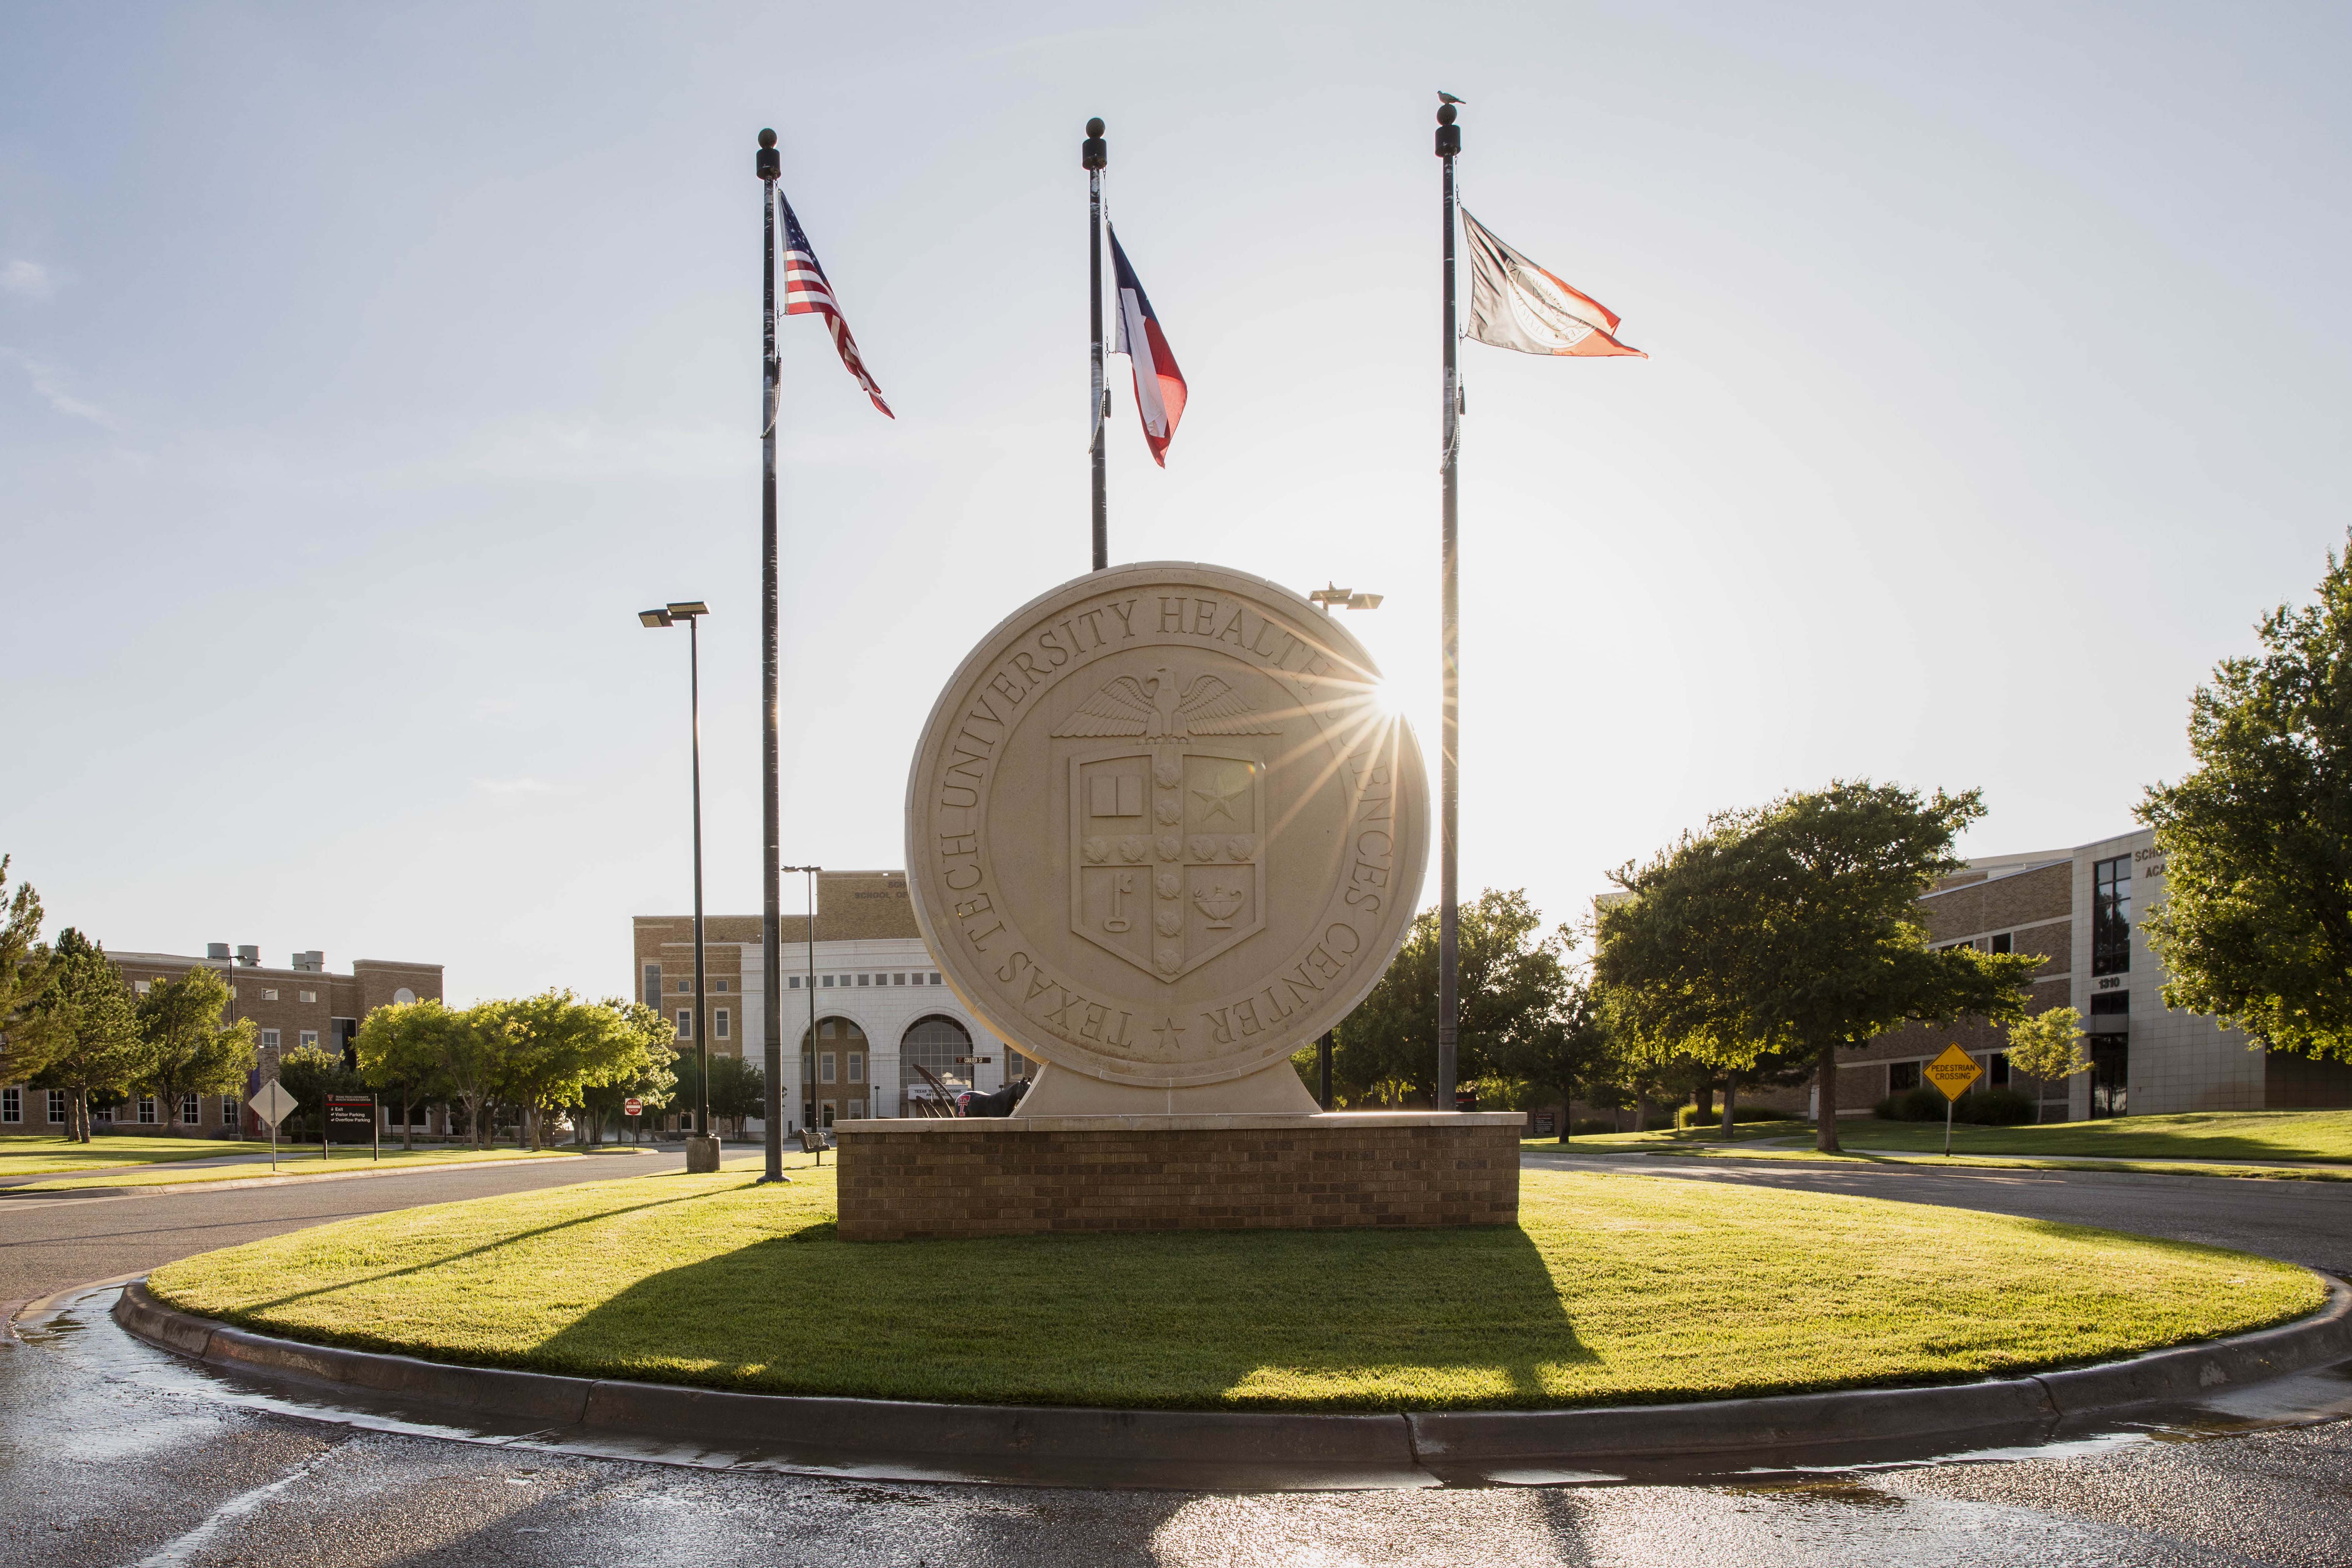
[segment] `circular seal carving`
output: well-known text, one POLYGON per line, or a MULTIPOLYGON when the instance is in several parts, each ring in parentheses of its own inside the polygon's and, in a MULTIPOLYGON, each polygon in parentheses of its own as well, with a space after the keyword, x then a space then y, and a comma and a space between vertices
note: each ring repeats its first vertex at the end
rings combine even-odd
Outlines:
POLYGON ((929 716, 910 772, 907 812, 908 885, 919 924, 948 982, 967 1006, 1027 1055, 1094 1078, 1155 1089, 1215 1083, 1269 1067, 1343 1018, 1380 979, 1412 921, 1428 851, 1428 784, 1411 729, 1382 701, 1377 668, 1349 631, 1296 594, 1254 576, 1205 564, 1153 562, 1087 574, 1042 595, 998 625, 961 663, 929 716))

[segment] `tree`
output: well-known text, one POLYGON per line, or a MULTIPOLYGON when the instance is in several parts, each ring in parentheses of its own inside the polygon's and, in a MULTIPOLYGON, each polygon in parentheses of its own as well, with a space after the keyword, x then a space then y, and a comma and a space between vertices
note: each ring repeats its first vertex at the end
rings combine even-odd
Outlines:
MULTIPOLYGON (((1566 982, 1561 958, 1574 942, 1566 926, 1549 932, 1523 890, 1488 890, 1459 910, 1457 1080, 1465 1085, 1510 1076, 1500 1065, 1501 1056, 1515 1048, 1517 1035, 1549 1015, 1559 1005, 1566 982)), ((1399 953, 1372 991, 1339 1029, 1334 1077, 1348 1085, 1350 1097, 1399 1102, 1410 1093, 1434 1099, 1439 941, 1438 910, 1432 909, 1418 915, 1399 953)))
POLYGON ((2166 899, 2143 924, 2170 974, 2161 992, 2166 1006, 2209 1014, 2246 1032, 2254 1046, 2312 1058, 2352 1060, 2352 545, 2342 558, 2331 552, 2315 604, 2295 611, 2284 604, 2261 621, 2261 657, 2223 660, 2191 699, 2189 741, 2195 767, 2179 784, 2149 786, 2137 812, 2164 855, 2166 899))
POLYGON ((1952 846, 1959 829, 1984 814, 1979 791, 1923 799, 1914 791, 1862 781, 1784 796, 1761 808, 1721 814, 1636 871, 1630 863, 1612 876, 1630 897, 1600 910, 1596 976, 1611 990, 1617 1016, 1653 1051, 1673 1050, 1727 1069, 1750 1069, 1769 1054, 1810 1058, 1818 1078, 1819 1149, 1837 1151, 1837 1054, 1908 1021, 1948 1022, 1965 1015, 2003 1023, 2022 1016, 2022 987, 2040 960, 2032 954, 1987 954, 1967 947, 1929 950, 1914 903, 1934 880, 1965 866, 1952 846))
MULTIPOLYGON (((47 986, 49 952, 38 940, 44 912, 37 893, 30 885, 20 881, 14 894, 0 904, 0 1083, 29 1080, 46 1066, 47 1044, 43 1031, 36 1025, 32 1009, 47 986)), ((9 857, 0 856, 0 896, 5 896, 9 857)))
POLYGON ((744 1123, 749 1117, 764 1111, 765 1079, 763 1068, 738 1057, 714 1056, 709 1060, 709 1107, 713 1118, 733 1117, 739 1139, 744 1135, 744 1123))
POLYGON ((71 927, 60 931, 49 959, 47 983, 31 1010, 29 1026, 41 1041, 48 1059, 35 1081, 42 1087, 68 1089, 74 1114, 69 1135, 85 1143, 90 1141, 89 1109, 92 1094, 120 1094, 142 1078, 149 1058, 122 976, 102 949, 71 927))
POLYGON ((323 1139, 326 1126, 324 1103, 330 1095, 357 1094, 366 1088, 360 1077, 343 1063, 341 1055, 310 1044, 281 1053, 278 1062, 278 1083, 295 1099, 305 1133, 315 1132, 323 1139))
MULTIPOLYGON (((2072 1006, 2059 1006, 2010 1025, 2006 1055, 2012 1073, 2041 1082, 2057 1082, 2088 1070, 2092 1064, 2084 1050, 2080 1012, 2072 1006)), ((2036 1120, 2040 1120, 2041 1106, 2037 1099, 2036 1120)))
POLYGON ((550 1113, 582 1104, 585 1089, 637 1078, 654 1065, 656 1042, 635 1020, 629 1007, 616 999, 589 1004, 568 991, 552 990, 507 1005, 506 1017, 514 1045, 502 1079, 504 1090, 523 1110, 522 1139, 534 1147, 544 1147, 544 1122, 550 1113))
POLYGON ((647 1066, 634 1077, 619 1077, 604 1083, 586 1085, 581 1092, 590 1143, 601 1142, 604 1126, 622 1115, 625 1100, 636 1097, 648 1113, 657 1112, 686 1096, 684 1078, 690 1074, 692 1059, 673 1050, 675 1028, 657 1009, 640 1003, 627 1003, 620 1007, 624 1023, 646 1042, 647 1066))
POLYGON ((166 1131, 178 1131, 184 1098, 190 1094, 233 1094, 242 1089, 256 1063, 257 1028, 250 1018, 224 1023, 229 999, 229 985, 218 972, 197 965, 178 979, 156 984, 134 1004, 134 1013, 148 1055, 141 1083, 166 1107, 166 1131))
POLYGON ((478 1149, 488 1146, 488 1129, 483 1111, 505 1079, 515 1043, 515 1032, 509 1014, 512 1004, 501 1001, 482 1002, 458 1015, 457 1026, 436 1037, 439 1047, 438 1081, 442 1089, 467 1109, 468 1138, 478 1149))
POLYGON ((396 1099, 401 1113, 404 1149, 414 1149, 414 1133, 410 1110, 418 1099, 435 1095, 446 1078, 447 1065, 463 1048, 454 1037, 470 1027, 462 1015, 450 1009, 439 1000, 429 998, 412 1003, 382 1005, 369 1013, 352 1041, 359 1076, 370 1086, 396 1099))
POLYGON ((1611 1025, 1603 998, 1588 976, 1565 977, 1555 1006, 1547 1015, 1508 1033, 1495 1053, 1499 1066, 1511 1076, 1559 1093, 1561 1107, 1558 1141, 1568 1143, 1572 1131, 1572 1102, 1579 1092, 1614 1079, 1621 1066, 1618 1037, 1611 1025))

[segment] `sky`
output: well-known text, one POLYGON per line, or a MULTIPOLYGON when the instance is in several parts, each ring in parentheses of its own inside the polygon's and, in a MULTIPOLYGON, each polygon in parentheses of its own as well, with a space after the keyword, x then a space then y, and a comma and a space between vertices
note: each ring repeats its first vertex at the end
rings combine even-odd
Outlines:
POLYGON ((2063 847, 2126 830, 2143 786, 2184 773, 2189 694, 2276 604, 2305 600, 2343 534, 2348 394, 2352 11, 2294 5, 611 5, 14 4, 0 11, 0 846, 50 912, 121 951, 200 952, 206 941, 445 963, 451 998, 629 988, 629 917, 690 907, 686 646, 635 612, 701 597, 709 908, 759 910, 759 128, 779 130, 787 189, 897 418, 868 405, 813 317, 782 323, 782 856, 844 868, 899 866, 904 778, 919 724, 961 656, 1012 608, 1088 566, 1085 119, 1108 121, 1110 211, 1192 388, 1164 472, 1150 461, 1117 359, 1108 492, 1113 560, 1190 559, 1386 595, 1353 619, 1433 755, 1438 677, 1439 88, 1464 98, 1463 200, 1501 238, 1614 309, 1648 360, 1554 360, 1463 345, 1463 886, 1521 888, 1558 920, 1708 814, 1844 777, 1985 793, 1970 854, 2063 847))

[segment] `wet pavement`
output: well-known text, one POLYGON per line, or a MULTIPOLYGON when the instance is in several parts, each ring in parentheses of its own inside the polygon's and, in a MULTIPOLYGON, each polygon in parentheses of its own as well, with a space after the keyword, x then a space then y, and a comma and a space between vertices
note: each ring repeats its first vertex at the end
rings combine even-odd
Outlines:
MULTIPOLYGON (((15 1529, 0 1532, 0 1565, 512 1563, 946 1564, 2352 1564, 2352 1365, 2229 1394, 2197 1408, 2145 1412, 2033 1448, 1838 1467, 1825 1455, 1760 1456, 1749 1469, 1637 1476, 1574 1486, 1229 1495, 903 1483, 785 1473, 708 1454, 683 1465, 584 1451, 576 1441, 434 1427, 235 1382, 131 1339, 105 1315, 114 1292, 90 1289, 28 1313, 0 1358, 0 1502, 15 1529)), ((2105 1173, 1773 1166, 1763 1170, 1535 1154, 1528 1163, 1792 1186, 1967 1206, 2235 1245, 2336 1269, 2352 1259, 2352 1186, 2105 1173)), ((353 1214, 581 1179, 543 1170, 456 1173, 232 1194, 0 1202, 0 1295, 36 1295, 42 1281, 120 1276, 175 1257, 353 1214)))

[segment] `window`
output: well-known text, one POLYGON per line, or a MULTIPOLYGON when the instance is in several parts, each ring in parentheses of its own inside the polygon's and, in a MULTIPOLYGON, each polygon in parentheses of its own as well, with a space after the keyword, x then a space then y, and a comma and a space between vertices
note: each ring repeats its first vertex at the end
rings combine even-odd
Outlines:
POLYGON ((1917 1061, 1890 1063, 1888 1068, 1890 1094, 1899 1094, 1918 1088, 1921 1082, 1921 1063, 1917 1061))
POLYGON ((677 1037, 680 1039, 691 1039, 693 1036, 692 1025, 693 1021, 692 1010, 688 1008, 678 1008, 676 1013, 677 1022, 677 1037))
POLYGON ((836 1081, 836 1053, 830 1051, 819 1053, 819 1081, 829 1084, 836 1081))
POLYGON ((2131 942, 2131 864, 2128 857, 2118 857, 2094 864, 2093 945, 2093 975, 2120 974, 2129 973, 2131 942))
POLYGON ((1997 1087, 2006 1087, 2011 1081, 2010 1060, 2005 1052, 1994 1052, 1990 1058, 1988 1079, 1990 1086, 1997 1087))
POLYGON ((727 1008, 718 1008, 713 1012, 713 1029, 715 1038, 727 1039, 731 1037, 731 1020, 730 1010, 727 1008))
POLYGON ((892 984, 902 986, 907 984, 907 975, 903 973, 895 973, 892 977, 892 984))
POLYGON ((846 1114, 848 1119, 855 1120, 865 1118, 866 1113, 866 1102, 862 1100, 853 1100, 848 1102, 846 1114))
POLYGON ((65 1123, 67 1115, 67 1097, 65 1091, 53 1089, 47 1092, 47 1121, 53 1125, 65 1123))
POLYGON ((22 1120, 22 1089, 14 1087, 0 1090, 0 1123, 19 1123, 22 1120))
POLYGON ((298 1046, 304 1047, 316 1047, 319 1043, 319 1033, 314 1030, 302 1030, 298 1034, 298 1046))
POLYGON ((222 1095, 219 1103, 219 1123, 225 1127, 236 1126, 239 1118, 239 1110, 237 1099, 232 1095, 222 1095))
POLYGON ((787 989, 800 989, 802 984, 802 977, 797 974, 787 976, 787 989))
POLYGON ((137 1108, 137 1120, 140 1124, 146 1125, 155 1124, 157 1121, 157 1107, 155 1099, 151 1096, 140 1098, 137 1108))
POLYGON ((726 994, 730 988, 730 984, 728 980, 721 978, 713 982, 715 991, 719 994, 726 994))
POLYGON ((676 983, 676 991, 679 994, 688 993, 690 986, 689 980, 680 977, 676 983))
POLYGON ((201 1120, 200 1095, 189 1093, 182 1097, 180 1120, 184 1124, 191 1126, 200 1125, 201 1120))
POLYGON ((856 984, 862 986, 869 984, 871 981, 871 976, 865 973, 860 973, 856 977, 856 984))
POLYGON ((657 963, 644 964, 642 999, 646 1005, 657 1005, 661 995, 661 966, 657 963))
POLYGON ((313 991, 305 990, 298 993, 300 1002, 307 1004, 315 1004, 317 1000, 317 994, 313 991))
POLYGON ((142 995, 149 994, 151 990, 151 982, 142 980, 134 982, 134 989, 136 994, 142 995))
POLYGON ((941 984, 941 978, 940 973, 935 972, 929 974, 929 984, 935 986, 941 984))
POLYGON ((823 1103, 822 1111, 822 1126, 831 1128, 835 1122, 835 1101, 827 1100, 823 1103))
POLYGON ((278 991, 275 988, 264 988, 262 992, 262 1000, 266 1002, 275 1002, 278 1000, 278 991))
POLYGON ((259 1031, 261 1047, 266 1050, 276 1051, 280 1046, 280 1031, 274 1028, 264 1028, 259 1031))
POLYGON ((961 1023, 933 1014, 919 1019, 906 1032, 900 1044, 899 1094, 905 1108, 901 1114, 915 1114, 914 1103, 933 1098, 934 1091, 919 1068, 929 1068, 950 1093, 975 1087, 971 1057, 975 1054, 971 1037, 961 1023))
POLYGON ((865 1053, 852 1052, 847 1055, 847 1081, 854 1084, 865 1082, 865 1053))
POLYGON ((835 976, 828 973, 823 976, 823 985, 827 988, 833 987, 835 984, 835 976))
POLYGON ((1992 936, 1990 941, 1990 951, 1996 954, 2007 954, 2012 952, 2012 933, 2001 932, 1992 936))

